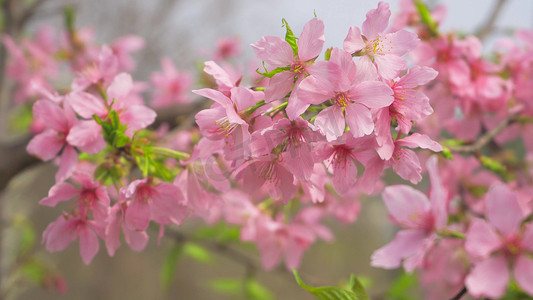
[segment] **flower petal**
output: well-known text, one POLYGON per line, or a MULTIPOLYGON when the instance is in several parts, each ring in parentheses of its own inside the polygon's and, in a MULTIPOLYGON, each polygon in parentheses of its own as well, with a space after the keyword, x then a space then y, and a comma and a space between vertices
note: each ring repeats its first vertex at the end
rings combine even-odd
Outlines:
POLYGON ((499 298, 504 295, 510 276, 508 267, 505 258, 501 256, 495 256, 487 259, 477 264, 466 278, 465 285, 470 294, 477 298, 482 297, 495 298, 499 298))
POLYGON ((323 21, 317 18, 313 18, 305 24, 302 33, 299 38, 297 43, 298 45, 298 55, 301 61, 303 62, 311 60, 319 56, 325 41, 324 32, 324 25, 323 21))
POLYGON ((523 217, 523 213, 516 196, 505 184, 499 183, 495 183, 490 188, 486 196, 486 212, 489 222, 495 226, 504 236, 509 237, 515 234, 518 230, 523 217))
POLYGON ((486 221, 478 218, 474 218, 471 222, 468 230, 466 234, 465 249, 469 254, 475 257, 486 257, 494 251, 501 247, 502 243, 498 234, 494 231, 493 227, 489 225, 486 221))

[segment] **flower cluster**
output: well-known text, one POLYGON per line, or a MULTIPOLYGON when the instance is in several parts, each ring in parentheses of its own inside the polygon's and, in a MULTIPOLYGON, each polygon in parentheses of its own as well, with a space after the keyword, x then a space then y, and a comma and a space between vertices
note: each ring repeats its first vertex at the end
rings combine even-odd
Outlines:
POLYGON ((166 225, 180 225, 188 218, 200 218, 209 224, 223 222, 240 227, 240 240, 257 244, 264 269, 272 269, 283 259, 287 268, 298 268, 304 251, 317 240, 332 241, 333 235, 321 221, 328 216, 347 224, 355 221, 361 208, 359 198, 381 193, 392 222, 402 228, 389 244, 373 252, 371 265, 388 269, 403 266, 407 272, 419 270, 429 298, 449 297, 450 290, 460 290, 464 286, 473 297, 502 297, 512 277, 523 292, 533 296, 533 228, 531 224, 533 179, 533 142, 527 135, 533 119, 533 32, 517 31, 517 41, 506 39, 492 60, 482 57, 482 43, 477 37, 438 32, 438 24, 444 17, 442 6, 430 12, 420 1, 402 1, 401 11, 390 25, 390 6, 383 2, 367 13, 362 28, 351 26, 341 48, 325 48, 324 23, 316 16, 306 23, 297 37, 284 19, 285 37, 266 36, 251 45, 258 59, 251 64, 262 67, 251 73, 228 63, 241 50, 234 39, 220 40, 212 59, 204 63, 204 82, 209 86, 192 91, 207 104, 194 117, 197 126, 190 131, 168 132, 166 127, 154 128, 157 112, 146 105, 142 93, 148 86, 152 88, 150 104, 155 108, 192 103, 190 75, 177 69, 168 57, 161 61, 163 71, 151 74, 149 85, 134 81, 129 73, 135 66, 130 53, 142 48, 143 40, 129 35, 108 46, 94 46, 90 31, 70 28, 60 43, 53 41, 49 30, 40 31, 34 39, 21 41, 21 48, 9 37, 2 39, 13 58, 7 74, 18 84, 15 103, 33 102, 34 135, 27 148, 28 153, 57 163, 56 183, 39 204, 53 207, 63 202, 71 204, 43 233, 43 241, 48 251, 60 251, 78 239, 83 262, 89 264, 97 253, 101 239, 111 257, 121 244, 121 234, 130 248, 140 252, 148 243, 151 222, 159 225, 158 238, 164 236, 166 225), (429 196, 407 185, 384 186, 380 179, 387 168, 409 183, 416 184, 423 180, 425 160, 431 184, 429 196), (74 74, 69 88, 57 89, 51 84, 60 62, 68 62, 74 74), (456 154, 452 160, 439 159, 415 148, 426 149, 451 159, 451 152, 473 155, 467 158, 456 154), (522 135, 522 155, 506 144, 522 135))

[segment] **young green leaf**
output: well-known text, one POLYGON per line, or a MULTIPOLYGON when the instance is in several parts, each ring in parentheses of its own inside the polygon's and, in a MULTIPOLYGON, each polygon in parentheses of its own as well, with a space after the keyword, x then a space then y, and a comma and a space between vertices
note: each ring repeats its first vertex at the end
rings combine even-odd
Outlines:
POLYGON ((176 272, 176 268, 179 260, 183 252, 183 244, 174 244, 168 251, 163 264, 160 274, 160 282, 164 289, 168 289, 174 278, 176 272))
MULTIPOLYGON (((296 269, 292 269, 296 280, 299 285, 314 295, 317 299, 322 300, 352 300, 367 299, 369 298, 359 298, 356 292, 347 290, 339 287, 328 286, 322 287, 314 287, 306 285, 301 279, 296 269)), ((363 288, 363 292, 358 289, 363 287, 359 284, 357 288, 359 293, 366 295, 363 288)), ((352 289, 354 289, 354 285, 358 284, 352 281, 352 289)))
POLYGON ((282 19, 283 26, 286 27, 286 32, 285 39, 289 44, 293 50, 293 53, 296 57, 298 54, 298 49, 297 40, 298 38, 296 37, 285 19, 282 19))
POLYGON ((196 244, 189 242, 184 245, 183 250, 184 254, 185 254, 194 259, 200 262, 207 263, 211 262, 213 259, 209 251, 197 244, 196 244))
POLYGON ((274 299, 273 295, 271 293, 266 287, 262 285, 256 280, 253 278, 249 277, 245 279, 244 286, 245 290, 246 298, 252 300, 270 300, 274 299))

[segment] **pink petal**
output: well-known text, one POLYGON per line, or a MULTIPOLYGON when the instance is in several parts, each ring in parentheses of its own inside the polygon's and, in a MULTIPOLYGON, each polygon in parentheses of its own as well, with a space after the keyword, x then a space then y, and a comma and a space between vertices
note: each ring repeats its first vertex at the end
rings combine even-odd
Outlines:
POLYGON ((368 40, 372 40, 376 38, 379 34, 384 32, 388 25, 389 20, 391 13, 389 8, 389 4, 383 2, 379 2, 377 9, 370 10, 366 15, 366 19, 363 24, 362 29, 365 36, 368 40))
POLYGON ((335 191, 341 195, 345 195, 354 187, 357 180, 357 166, 355 162, 351 157, 347 157, 344 161, 333 161, 333 176, 332 181, 335 191))
POLYGON ((300 115, 304 113, 310 105, 299 99, 298 96, 299 94, 297 90, 293 90, 289 98, 287 107, 286 108, 287 118, 288 116, 289 120, 293 120, 297 119, 300 115))
POLYGON ((342 110, 338 105, 333 105, 321 111, 317 116, 315 120, 314 125, 320 128, 323 133, 326 137, 328 141, 334 140, 341 136, 344 132, 345 128, 345 122, 342 110))
POLYGON ((73 198, 81 192, 75 188, 72 184, 64 182, 60 182, 52 186, 48 193, 48 197, 42 199, 39 204, 52 207, 55 207, 58 203, 69 200, 73 198))
POLYGON ((523 217, 523 213, 518 202, 517 196, 504 184, 498 183, 494 183, 490 188, 486 196, 486 212, 489 222, 495 226, 504 236, 509 237, 513 236, 518 230, 523 217))
POLYGON ((47 130, 33 137, 30 141, 26 149, 28 153, 37 156, 45 161, 49 160, 55 157, 64 145, 64 141, 60 140, 56 131, 47 128, 47 130))
POLYGON ((375 126, 376 142, 378 143, 379 147, 377 151, 382 160, 387 160, 391 158, 395 147, 394 142, 392 139, 390 126, 391 118, 389 112, 389 108, 384 108, 379 110, 377 114, 375 126))
POLYGON ((442 146, 436 142, 426 135, 417 133, 414 133, 411 135, 401 139, 397 141, 397 146, 405 146, 411 148, 415 148, 419 147, 423 149, 428 149, 433 151, 438 152, 442 151, 442 146))
POLYGON ((391 88, 386 84, 382 82, 374 81, 365 81, 358 84, 354 89, 350 91, 350 99, 354 101, 358 102, 370 108, 380 108, 388 106, 394 101, 393 92, 391 88))
POLYGON ((448 205, 447 192, 444 187, 438 172, 437 163, 438 161, 436 156, 431 156, 428 160, 426 165, 429 173, 431 183, 431 187, 430 198, 432 209, 433 215, 435 218, 435 227, 439 229, 446 225, 448 221, 448 205))
POLYGON ((110 85, 107 90, 107 97, 108 103, 112 103, 114 100, 119 101, 126 98, 129 95, 133 88, 133 81, 130 74, 124 73, 120 73, 115 77, 110 85))
POLYGON ((466 234, 465 249, 469 254, 475 257, 485 257, 501 247, 502 243, 498 234, 494 231, 493 227, 489 225, 486 221, 478 218, 474 218, 471 222, 468 230, 466 234))
POLYGON ((424 229, 426 221, 430 208, 430 203, 425 194, 407 185, 396 185, 385 188, 382 195, 383 200, 391 217, 393 218, 393 221, 408 228, 417 229, 424 229))
POLYGON ((290 45, 286 41, 279 37, 275 36, 264 36, 261 40, 256 43, 251 45, 258 58, 273 67, 283 67, 290 66, 293 62, 293 51, 290 45))
POLYGON ((350 53, 354 53, 361 50, 365 47, 365 43, 363 39, 362 38, 360 30, 358 27, 351 26, 343 44, 344 50, 350 53))
POLYGON ((291 72, 282 72, 273 76, 269 81, 268 87, 265 90, 265 98, 266 102, 270 102, 284 98, 291 90, 293 85, 294 74, 291 72))
POLYGON ((97 123, 93 120, 82 120, 72 127, 67 137, 67 142, 71 145, 76 147, 80 150, 89 154, 95 154, 99 152, 105 148, 106 143, 101 133, 102 127, 97 123))
POLYGON ((72 93, 67 96, 66 100, 79 115, 84 118, 88 119, 92 119, 94 114, 100 117, 104 117, 108 114, 108 110, 103 100, 91 94, 83 92, 79 92, 75 93, 72 93))
POLYGON ((323 21, 317 18, 313 18, 305 24, 301 35, 297 42, 298 46, 298 56, 302 62, 308 61, 315 58, 319 55, 321 51, 325 41, 324 32, 324 25, 323 21))
POLYGON ((371 112, 367 107, 354 103, 355 104, 350 104, 345 108, 346 118, 346 122, 350 129, 350 133, 356 138, 371 134, 374 129, 374 125, 371 112))
POLYGON ((125 224, 128 230, 132 230, 143 231, 147 229, 149 225, 150 221, 150 208, 147 202, 135 199, 129 203, 130 204, 126 210, 125 217, 125 224))
POLYGON ((402 58, 393 54, 389 54, 385 55, 378 55, 374 56, 375 63, 377 67, 379 73, 384 79, 388 80, 392 80, 398 75, 399 71, 403 70, 407 67, 407 62, 402 58))
POLYGON ((132 131, 146 128, 154 122, 157 115, 154 111, 146 106, 142 105, 131 105, 127 107, 125 112, 120 115, 120 122, 127 124, 128 128, 128 132, 132 131))
POLYGON ((58 104, 48 100, 38 100, 33 106, 33 114, 35 118, 41 120, 48 127, 58 132, 66 132, 68 129, 67 118, 66 118, 64 110, 60 108, 58 104))
POLYGON ((422 179, 421 173, 422 169, 418 157, 414 151, 409 150, 405 148, 396 148, 392 158, 389 162, 392 163, 392 167, 394 171, 402 178, 409 181, 414 184, 419 183, 422 179))
POLYGON ((401 30, 396 32, 387 34, 385 37, 387 41, 391 43, 391 48, 390 53, 398 56, 402 56, 416 47, 420 41, 416 34, 405 30, 401 30))
POLYGON ((495 256, 487 259, 475 265, 474 269, 470 273, 466 278, 465 285, 469 293, 476 298, 480 297, 499 298, 503 296, 510 278, 509 270, 505 258, 502 256, 495 256))
POLYGON ((355 63, 357 72, 353 82, 372 81, 377 81, 378 79, 378 74, 376 66, 374 64, 368 56, 363 56, 360 58, 355 63))
POLYGON ((63 181, 67 179, 71 176, 75 169, 77 165, 78 159, 78 153, 74 148, 70 146, 66 146, 63 150, 60 158, 59 167, 55 177, 57 182, 63 181))
POLYGON ((97 253, 99 249, 99 244, 98 239, 95 233, 87 226, 80 226, 78 230, 79 230, 80 242, 79 246, 80 248, 80 252, 83 262, 87 265, 89 264, 97 253))
POLYGON ((520 255, 516 261, 514 265, 514 277, 519 286, 523 290, 531 296, 533 296, 533 259, 525 255, 520 255))
POLYGON ((340 73, 334 73, 335 77, 330 78, 335 80, 330 82, 333 84, 335 91, 347 91, 351 89, 354 84, 354 82, 357 73, 356 66, 350 54, 343 50, 338 48, 334 48, 331 52, 331 56, 329 60, 330 64, 334 64, 340 67, 340 73))
POLYGON ((302 81, 297 88, 298 98, 305 103, 318 105, 334 97, 334 87, 332 83, 338 79, 341 72, 339 66, 335 64, 327 62, 320 62, 313 65, 311 70, 313 73, 302 81))
POLYGON ((525 248, 533 252, 533 224, 530 223, 525 226, 526 227, 522 238, 522 243, 524 247, 525 248))
POLYGON ((409 69, 408 73, 402 77, 398 82, 398 86, 399 85, 405 88, 414 88, 428 83, 434 79, 438 74, 438 72, 432 68, 423 66, 424 67, 418 66, 414 66, 409 69))
POLYGON ((221 92, 213 89, 207 88, 203 88, 205 89, 196 90, 192 90, 192 92, 196 94, 210 99, 218 103, 224 107, 233 106, 233 102, 225 95, 221 92))
POLYGON ((161 224, 165 224, 172 223, 180 225, 188 214, 187 208, 184 204, 184 197, 181 191, 177 186, 167 183, 162 183, 154 188, 156 191, 153 196, 150 203, 151 215, 152 220, 161 224))
POLYGON ((230 88, 234 86, 235 86, 235 82, 230 76, 226 70, 219 66, 216 62, 212 61, 206 61, 205 63, 204 72, 214 77, 217 82, 219 82, 223 85, 230 88))
POLYGON ((124 233, 124 238, 126 242, 130 247, 132 250, 137 251, 142 251, 146 246, 148 242, 149 237, 145 231, 135 231, 129 230, 125 227, 123 231, 124 233))
POLYGON ((117 216, 117 212, 120 211, 120 204, 117 204, 110 209, 108 223, 105 230, 105 243, 109 256, 113 256, 120 245, 120 238, 121 218, 117 216))
POLYGON ((75 223, 71 221, 67 221, 64 216, 60 216, 57 220, 49 224, 45 230, 43 234, 43 243, 46 242, 45 246, 47 251, 54 252, 61 251, 63 250, 78 237, 75 230, 75 223))
POLYGON ((398 232, 392 241, 388 244, 374 252, 371 257, 371 266, 376 267, 390 269, 396 268, 400 266, 403 259, 407 258, 417 252, 418 248, 422 247, 426 237, 424 231, 416 230, 403 230, 398 232))

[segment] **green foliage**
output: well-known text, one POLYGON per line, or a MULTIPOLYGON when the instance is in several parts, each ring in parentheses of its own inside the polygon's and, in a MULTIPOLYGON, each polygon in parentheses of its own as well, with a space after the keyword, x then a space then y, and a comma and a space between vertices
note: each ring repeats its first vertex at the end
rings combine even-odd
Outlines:
POLYGON ((490 157, 483 155, 479 154, 481 155, 478 155, 478 159, 482 166, 495 173, 499 175, 502 179, 506 181, 510 181, 512 179, 512 175, 508 171, 506 167, 501 163, 490 157))
POLYGON ((413 273, 409 274, 410 273, 404 273, 396 279, 390 286, 387 292, 387 299, 396 300, 409 300, 418 298, 416 292, 418 288, 418 280, 417 276, 413 273))
POLYGON ((11 128, 15 131, 22 132, 26 132, 28 131, 33 120, 33 114, 31 105, 21 105, 16 107, 9 117, 10 121, 9 123, 11 128))
POLYGON ((214 226, 204 227, 197 230, 194 234, 195 238, 204 239, 214 240, 222 243, 235 242, 239 242, 240 240, 239 235, 240 237, 240 228, 237 226, 231 225, 221 222, 214 226))
POLYGON ((285 41, 287 41, 293 50, 293 52, 294 56, 298 56, 298 49, 297 40, 298 38, 296 37, 285 19, 282 19, 283 26, 287 29, 286 30, 285 41))
POLYGON ((19 233, 19 238, 18 255, 25 255, 29 253, 33 248, 35 244, 36 239, 36 235, 34 227, 32 223, 26 216, 22 215, 16 215, 13 220, 13 226, 19 233))
POLYGON ((244 279, 226 278, 222 279, 218 279, 211 281, 210 286, 212 289, 220 293, 230 295, 236 296, 244 292, 245 299, 252 300, 270 300, 275 299, 271 292, 264 286, 258 282, 255 278, 251 277, 245 277, 244 279))
POLYGON ((182 243, 177 243, 171 247, 168 251, 161 269, 160 274, 160 280, 161 284, 164 289, 168 289, 173 280, 175 276, 176 270, 177 265, 182 255, 184 246, 182 243))
POLYGON ((436 21, 432 18, 430 10, 428 8, 422 0, 415 0, 415 5, 419 15, 422 22, 425 26, 426 28, 432 36, 437 36, 438 34, 438 25, 436 21))
POLYGON ((225 294, 230 294, 235 295, 241 292, 242 290, 242 280, 238 279, 230 278, 226 278, 222 279, 218 279, 211 281, 210 286, 212 289, 218 292, 225 294))
POLYGON ((328 286, 322 287, 313 287, 305 284, 300 277, 297 271, 293 268, 293 272, 296 280, 299 285, 314 295, 317 299, 324 300, 370 300, 365 291, 363 286, 355 276, 351 275, 349 285, 351 290, 346 289, 339 287, 328 286))
POLYGON ((448 147, 444 146, 442 146, 443 149, 441 153, 445 158, 449 160, 453 160, 453 156, 451 151, 448 147))
POLYGON ((201 246, 197 244, 189 242, 187 242, 183 247, 183 253, 188 256, 199 262, 206 263, 212 262, 213 258, 208 250, 201 246))
POLYGON ((264 66, 265 71, 264 72, 260 72, 258 68, 256 71, 257 73, 265 77, 271 78, 275 75, 281 72, 290 70, 290 67, 278 67, 270 71, 270 73, 264 66))
POLYGON ((533 300, 533 297, 529 296, 527 293, 523 292, 514 280, 511 280, 511 282, 508 286, 506 293, 503 298, 500 299, 504 300, 533 300))
POLYGON ((115 148, 121 148, 132 142, 128 136, 124 135, 127 128, 126 124, 121 124, 119 118, 118 114, 115 110, 111 110, 105 120, 101 120, 97 115, 94 115, 94 119, 102 128, 103 135, 105 140, 107 144, 115 148))
POLYGON ((246 297, 246 299, 255 300, 270 300, 274 299, 273 295, 271 293, 266 287, 259 283, 256 279, 251 277, 247 277, 244 281, 244 289, 246 297))
POLYGON ((329 61, 331 56, 331 53, 333 49, 333 47, 329 47, 331 48, 327 48, 324 55, 325 61, 329 61))

